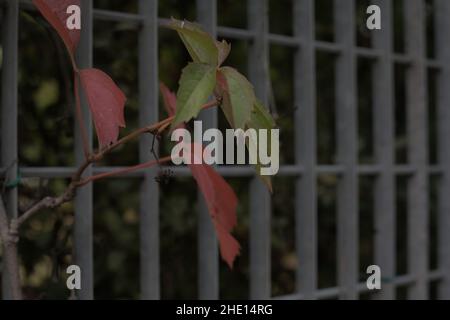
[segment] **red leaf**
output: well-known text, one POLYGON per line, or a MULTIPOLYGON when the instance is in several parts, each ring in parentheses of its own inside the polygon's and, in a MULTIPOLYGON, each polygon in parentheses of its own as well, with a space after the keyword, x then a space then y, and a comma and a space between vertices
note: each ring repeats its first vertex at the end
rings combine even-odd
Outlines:
POLYGON ((189 166, 196 181, 204 197, 218 237, 220 248, 222 258, 226 261, 231 269, 235 258, 239 253, 240 247, 237 241, 231 236, 230 232, 235 226, 237 222, 236 214, 237 202, 237 198, 234 192, 227 182, 210 166, 205 164, 191 164, 189 166))
POLYGON ((75 29, 73 30, 69 30, 66 25, 66 21, 69 16, 66 11, 69 6, 74 5, 80 6, 80 0, 33 0, 33 3, 38 9, 45 18, 53 27, 57 32, 64 42, 66 46, 72 57, 75 53, 80 37, 80 30, 75 29))
MULTIPOLYGON (((226 261, 231 269, 235 258, 239 253, 240 249, 240 245, 230 233, 237 223, 236 211, 238 200, 233 190, 229 185, 211 166, 204 164, 191 164, 189 167, 205 199, 219 242, 220 250, 222 258, 226 261)), ((161 82, 160 88, 163 98, 165 108, 170 116, 175 115, 176 111, 176 96, 161 82)), ((202 154, 195 154, 196 147, 193 143, 190 148, 191 154, 182 156, 186 157, 190 157, 190 163, 194 163, 193 158, 202 156, 202 154)), ((203 147, 197 149, 203 153, 203 147)), ((180 125, 184 128, 184 123, 180 125)))
MULTIPOLYGON (((177 107, 177 99, 175 93, 172 92, 165 84, 161 82, 160 85, 160 90, 163 97, 163 103, 166 110, 169 116, 175 116, 177 107)), ((184 123, 180 123, 175 129, 181 128, 185 128, 185 124, 184 123)))
MULTIPOLYGON (((235 227, 237 222, 236 211, 238 202, 235 193, 228 183, 210 166, 205 164, 191 164, 189 166, 196 181, 204 197, 218 237, 222 258, 226 261, 231 269, 235 258, 239 253, 240 247, 238 242, 230 235, 231 230, 235 227)), ((191 149, 196 150, 193 143, 191 149)), ((197 157, 197 155, 190 155, 193 157, 197 157)))
POLYGON ((172 92, 170 90, 165 84, 161 82, 160 85, 160 90, 163 97, 164 105, 169 115, 170 116, 174 116, 176 113, 176 95, 172 92))
POLYGON ((119 133, 119 127, 125 127, 124 110, 124 106, 126 101, 126 97, 109 76, 102 71, 97 69, 84 69, 79 72, 81 81, 88 100, 90 109, 92 114, 100 146, 102 148, 118 140, 119 133))
POLYGON ((226 261, 230 268, 232 270, 234 260, 240 250, 240 245, 233 236, 222 227, 216 223, 214 223, 219 242, 220 250, 222 258, 226 261))

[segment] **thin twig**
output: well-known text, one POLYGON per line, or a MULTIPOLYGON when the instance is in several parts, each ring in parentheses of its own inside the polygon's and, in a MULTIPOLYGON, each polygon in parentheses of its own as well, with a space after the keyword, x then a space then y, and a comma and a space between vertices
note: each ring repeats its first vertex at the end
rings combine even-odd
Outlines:
POLYGON ((167 156, 158 160, 154 160, 143 163, 138 165, 117 170, 110 172, 94 175, 85 179, 81 181, 76 184, 77 187, 81 187, 87 185, 87 184, 101 179, 108 178, 125 174, 131 172, 152 167, 153 166, 171 161, 171 157, 167 156))
POLYGON ((50 208, 52 209, 58 207, 63 204, 72 200, 75 194, 77 187, 76 183, 71 183, 64 193, 57 197, 47 197, 43 199, 37 203, 29 209, 17 219, 17 226, 19 227, 27 220, 36 213, 44 209, 50 208))
POLYGON ((143 134, 148 133, 156 133, 159 129, 159 128, 163 126, 167 123, 169 123, 175 118, 173 117, 169 117, 157 123, 136 130, 132 132, 126 136, 120 139, 114 143, 110 145, 101 151, 95 156, 97 159, 101 159, 104 155, 112 151, 118 147, 132 140, 133 140, 143 134))

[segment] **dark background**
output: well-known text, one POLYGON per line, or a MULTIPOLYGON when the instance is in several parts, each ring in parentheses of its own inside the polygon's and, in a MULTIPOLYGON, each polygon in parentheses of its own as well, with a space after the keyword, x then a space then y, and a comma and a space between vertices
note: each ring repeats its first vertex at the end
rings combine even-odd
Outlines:
MULTIPOLYGON (((61 42, 37 12, 22 11, 20 17, 19 96, 20 166, 73 166, 73 108, 71 68, 61 42)), ((139 182, 135 179, 115 179, 96 183, 94 187, 94 233, 95 295, 96 299, 139 298, 139 182)), ((188 178, 174 178, 161 190, 161 292, 164 299, 197 297, 197 223, 195 182, 188 178)), ((43 213, 25 226, 20 248, 26 298, 34 299, 65 299, 70 295, 65 285, 65 268, 72 263, 73 207, 69 203, 55 212, 43 213)), ((130 24, 95 21, 94 66, 108 72, 129 97, 126 109, 127 128, 123 134, 137 127, 137 73, 137 30, 130 24)), ((294 178, 276 177, 274 183, 272 230, 272 296, 294 293, 297 260, 294 245, 294 178)), ((293 103, 293 49, 271 44, 270 55, 273 96, 272 109, 277 111, 277 123, 281 129, 281 164, 294 164, 293 103)), ((319 288, 336 287, 336 175, 319 175, 319 190, 319 288)), ((318 132, 318 159, 320 164, 336 163, 335 134, 334 54, 319 52, 317 56, 317 86, 321 90, 317 96, 318 132)), ((220 297, 227 299, 249 298, 248 204, 248 179, 228 179, 239 197, 238 226, 234 233, 243 248, 234 270, 230 271, 224 263, 220 263, 220 297)), ((358 83, 359 155, 360 163, 369 164, 374 162, 372 129, 371 60, 358 59, 358 83)), ((373 177, 360 177, 360 261, 361 279, 366 279, 365 268, 373 262, 373 177)), ((160 77, 172 90, 176 90, 181 71, 190 58, 174 32, 160 29, 160 77)), ((405 66, 395 65, 396 131, 396 163, 407 163, 405 88, 405 66)), ((406 178, 397 180, 398 274, 406 273, 406 178)), ((20 189, 21 204, 24 208, 44 194, 58 194, 67 184, 67 180, 23 179, 20 189)), ((242 0, 218 0, 218 25, 241 28, 247 27, 247 2, 242 0)), ((270 0, 270 32, 292 36, 292 0, 270 0)), ((316 0, 316 38, 325 41, 333 41, 333 0, 316 0)), ((159 2, 159 16, 195 20, 195 0, 165 0, 159 2)), ((226 63, 247 73, 248 42, 231 39, 232 53, 226 63)), ((370 1, 358 0, 358 15, 355 30, 359 46, 371 47, 371 34, 365 27, 365 11, 370 1)), ((138 145, 133 143, 106 159, 102 165, 130 165, 138 162, 138 145)), ((94 8, 137 13, 137 1, 94 0, 94 8)), ((402 0, 393 0, 395 7, 395 51, 403 53, 402 0)), ((430 162, 436 162, 434 104, 432 97, 430 103, 430 162)), ((432 1, 427 1, 429 56, 433 57, 432 1)), ((431 179, 431 229, 434 225, 436 180, 431 179)), ((430 267, 435 267, 435 240, 432 236, 430 267)), ((434 73, 429 73, 429 92, 434 93, 434 73)), ((160 105, 161 118, 166 115, 160 105)), ((400 287, 399 298, 405 297, 400 287)))

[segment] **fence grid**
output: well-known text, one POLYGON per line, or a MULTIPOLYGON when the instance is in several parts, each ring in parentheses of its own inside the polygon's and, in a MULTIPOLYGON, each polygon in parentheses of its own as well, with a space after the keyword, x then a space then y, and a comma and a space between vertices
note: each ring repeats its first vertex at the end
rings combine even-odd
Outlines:
MULTIPOLYGON (((248 72, 259 98, 267 105, 270 82, 270 45, 281 45, 295 50, 294 62, 295 148, 295 164, 281 166, 279 175, 295 177, 295 218, 296 250, 299 261, 296 274, 296 294, 273 298, 271 291, 271 197, 250 167, 217 167, 218 171, 225 176, 250 178, 250 299, 325 299, 331 298, 356 299, 368 290, 365 283, 359 283, 359 177, 374 176, 375 262, 381 267, 384 279, 383 288, 373 297, 381 299, 396 298, 396 288, 408 285, 408 298, 429 298, 429 282, 439 281, 439 298, 450 298, 450 240, 450 60, 450 44, 447 40, 450 29, 450 4, 448 0, 434 0, 436 58, 428 58, 425 13, 426 0, 410 0, 404 7, 405 53, 395 53, 393 47, 393 0, 371 0, 382 9, 382 31, 372 31, 373 47, 357 47, 355 25, 356 0, 334 0, 334 20, 335 42, 316 40, 314 0, 293 0, 293 36, 269 33, 269 0, 248 0, 248 29, 217 26, 217 0, 197 0, 197 20, 209 31, 219 36, 249 42, 248 72), (338 175, 337 198, 337 260, 338 287, 318 289, 318 177, 321 173, 338 175), (336 118, 337 164, 319 165, 317 158, 317 103, 316 52, 327 52, 336 55, 336 118), (358 159, 358 88, 357 61, 360 57, 372 60, 374 164, 359 164, 358 159), (397 164, 395 160, 395 88, 394 67, 397 63, 406 66, 408 164, 397 164), (396 271, 396 177, 408 177, 408 273, 400 276, 396 271), (430 164, 428 157, 428 117, 427 70, 437 71, 437 104, 438 164, 430 164), (430 206, 428 196, 429 178, 439 177, 438 216, 438 270, 428 268, 429 222, 430 206)), ((81 41, 77 59, 81 67, 90 67, 93 60, 93 20, 101 20, 133 23, 139 32, 139 123, 143 125, 158 120, 158 29, 167 18, 158 18, 158 0, 138 0, 138 12, 134 14, 95 9, 91 0, 82 0, 83 24, 81 41)), ((0 174, 14 180, 17 171, 18 143, 17 131, 18 111, 18 59, 19 11, 34 9, 30 1, 0 0, 3 59, 1 86, 1 153, 0 174)), ((140 216, 140 282, 142 299, 159 299, 161 295, 160 281, 158 185, 154 183, 155 168, 124 175, 141 179, 140 216)), ((83 268, 83 288, 77 295, 82 299, 94 299, 93 248, 93 188, 89 185, 78 192, 75 202, 75 263, 83 268)), ((218 299, 220 286, 217 241, 203 200, 199 195, 198 218, 198 274, 199 299, 218 299)), ((76 168, 64 167, 19 167, 22 177, 58 178, 69 177, 76 168)), ((5 196, 8 214, 17 217, 17 189, 11 189, 5 196)), ((205 127, 217 127, 217 111, 209 111, 201 116, 205 127)), ((79 129, 75 125, 75 145, 76 163, 82 161, 83 154, 79 129)), ((140 140, 140 161, 146 161, 151 140, 146 136, 140 140)), ((89 172, 98 173, 112 171, 117 167, 91 167, 89 172)), ((173 167, 175 175, 183 176, 191 174, 186 168, 173 167)), ((86 123, 92 123, 86 111, 86 123)), ((88 128, 92 140, 92 124, 88 128)))

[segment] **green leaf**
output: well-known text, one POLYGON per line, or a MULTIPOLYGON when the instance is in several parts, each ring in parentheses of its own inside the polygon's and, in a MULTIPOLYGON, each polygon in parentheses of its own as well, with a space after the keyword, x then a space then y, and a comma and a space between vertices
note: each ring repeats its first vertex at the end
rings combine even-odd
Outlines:
POLYGON ((187 21, 183 21, 172 19, 168 26, 170 28, 178 32, 179 35, 194 62, 203 63, 213 66, 218 66, 219 58, 219 50, 213 37, 202 29, 199 25, 187 21))
POLYGON ((231 51, 231 45, 224 40, 222 42, 216 41, 216 45, 218 49, 218 64, 219 66, 222 65, 229 55, 231 51))
MULTIPOLYGON (((234 69, 228 67, 224 67, 219 69, 217 76, 217 82, 216 93, 223 97, 222 108, 227 119, 231 126, 235 128, 247 129, 252 128, 257 130, 262 129, 272 130, 276 125, 272 117, 265 107, 256 98, 253 87, 246 78, 234 69)), ((258 163, 255 166, 257 172, 263 182, 267 185, 268 189, 272 192, 272 185, 270 176, 261 175, 261 165, 257 154, 258 163)), ((269 139, 268 144, 269 150, 271 150, 271 142, 269 139)), ((247 141, 247 147, 249 150, 249 141, 247 141)))
POLYGON ((211 95, 216 85, 216 68, 207 64, 195 63, 190 63, 183 70, 179 85, 179 89, 177 95, 177 111, 174 119, 172 123, 172 128, 175 128, 180 123, 189 121, 192 118, 197 116, 203 105, 211 95))
MULTIPOLYGON (((275 128, 275 122, 274 120, 268 111, 262 104, 259 100, 256 100, 251 114, 251 118, 248 124, 248 128, 252 128, 257 130, 263 129, 270 130, 275 128)), ((272 185, 270 176, 261 175, 261 165, 258 157, 258 164, 255 165, 256 172, 257 172, 263 182, 267 185, 268 189, 272 192, 272 185)), ((271 142, 269 134, 268 147, 271 151, 271 142)))
POLYGON ((219 83, 218 90, 223 99, 222 104, 222 108, 228 121, 232 127, 236 129, 239 128, 244 129, 251 116, 251 112, 256 101, 256 98, 253 87, 247 79, 235 69, 228 67, 219 68, 218 81, 219 83))
POLYGON ((275 126, 275 122, 271 115, 268 111, 259 100, 256 100, 251 114, 251 118, 248 125, 251 128, 258 129, 256 130, 263 129, 268 129, 266 130, 273 129, 275 126))

